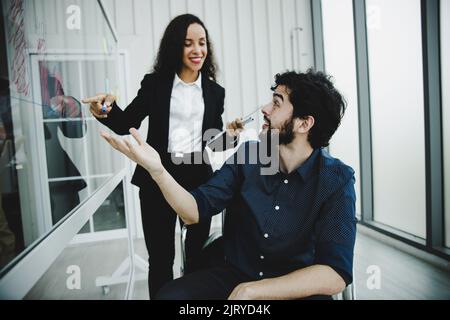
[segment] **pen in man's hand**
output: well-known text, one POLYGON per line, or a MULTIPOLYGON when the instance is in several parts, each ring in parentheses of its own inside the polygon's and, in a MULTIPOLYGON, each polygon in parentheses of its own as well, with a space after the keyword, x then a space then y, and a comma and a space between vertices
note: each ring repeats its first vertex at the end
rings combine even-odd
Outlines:
MULTIPOLYGON (((211 144, 213 142, 225 134, 227 130, 224 130, 212 138, 207 142, 207 145, 211 144)), ((248 123, 252 122, 254 119, 253 117, 249 116, 240 121, 243 126, 247 124, 248 123)))

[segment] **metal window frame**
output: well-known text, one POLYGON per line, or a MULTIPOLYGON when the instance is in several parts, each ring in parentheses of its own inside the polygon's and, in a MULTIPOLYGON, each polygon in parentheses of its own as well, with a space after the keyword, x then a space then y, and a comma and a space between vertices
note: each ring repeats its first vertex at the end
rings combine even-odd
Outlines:
POLYGON ((359 135, 360 139, 359 143, 360 159, 361 195, 361 222, 373 221, 374 214, 373 211, 373 174, 372 151, 372 140, 371 115, 370 111, 371 107, 370 93, 369 70, 366 19, 366 10, 365 1, 357 0, 353 0, 354 27, 355 33, 355 50, 357 78, 357 92, 359 128, 359 135))
POLYGON ((425 114, 425 122, 426 174, 427 188, 426 243, 428 248, 444 248, 444 217, 443 194, 443 165, 442 130, 441 89, 440 42, 440 19, 439 0, 421 0, 422 21, 424 78, 425 114))
POLYGON ((106 11, 106 7, 103 2, 105 1, 103 0, 97 0, 98 3, 102 13, 112 34, 117 44, 118 42, 118 38, 117 33, 109 17, 110 16, 107 10, 106 11))
POLYGON ((315 71, 325 71, 325 64, 323 34, 322 10, 321 0, 311 0, 311 10, 313 33, 313 41, 314 61, 315 71))

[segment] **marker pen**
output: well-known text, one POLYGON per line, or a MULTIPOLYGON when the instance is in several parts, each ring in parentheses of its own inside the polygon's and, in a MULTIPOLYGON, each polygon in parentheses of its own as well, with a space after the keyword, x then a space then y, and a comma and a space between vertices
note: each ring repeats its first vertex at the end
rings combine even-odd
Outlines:
MULTIPOLYGON (((223 131, 215 136, 207 142, 207 145, 211 144, 212 142, 216 140, 220 137, 226 133, 226 130, 223 131)), ((249 123, 253 121, 254 119, 253 117, 249 116, 248 117, 242 120, 242 125, 244 126, 249 123)))

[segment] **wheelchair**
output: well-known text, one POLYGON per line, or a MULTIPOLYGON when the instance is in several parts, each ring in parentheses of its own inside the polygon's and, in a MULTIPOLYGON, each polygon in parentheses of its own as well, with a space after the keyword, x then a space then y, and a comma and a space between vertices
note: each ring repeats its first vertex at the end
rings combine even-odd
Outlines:
MULTIPOLYGON (((219 231, 212 233, 209 237, 205 242, 202 251, 206 252, 205 256, 209 256, 212 262, 219 258, 217 256, 218 247, 220 247, 220 241, 222 240, 223 230, 225 215, 225 209, 222 213, 222 230, 220 233, 219 231), (214 256, 213 252, 216 252, 216 256, 214 256), (211 251, 209 255, 207 251, 211 251)), ((181 230, 180 242, 181 252, 181 257, 180 276, 184 276, 186 265, 186 253, 185 246, 187 230, 188 226, 184 224, 181 230)), ((346 287, 342 292, 333 296, 333 300, 356 300, 356 295, 355 291, 354 278, 353 282, 346 287)))

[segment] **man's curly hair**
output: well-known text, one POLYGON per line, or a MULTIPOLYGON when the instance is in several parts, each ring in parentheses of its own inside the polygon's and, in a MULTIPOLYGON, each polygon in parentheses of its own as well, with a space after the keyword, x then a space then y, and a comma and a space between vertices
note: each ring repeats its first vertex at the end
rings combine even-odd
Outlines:
POLYGON ((308 137, 308 141, 314 149, 328 146, 330 139, 340 124, 346 109, 346 101, 334 86, 329 75, 309 69, 306 73, 299 73, 291 71, 275 75, 275 84, 270 88, 274 90, 280 85, 287 86, 289 99, 293 106, 293 113, 292 117, 303 119, 311 115, 315 121, 313 126, 310 130, 308 137))

